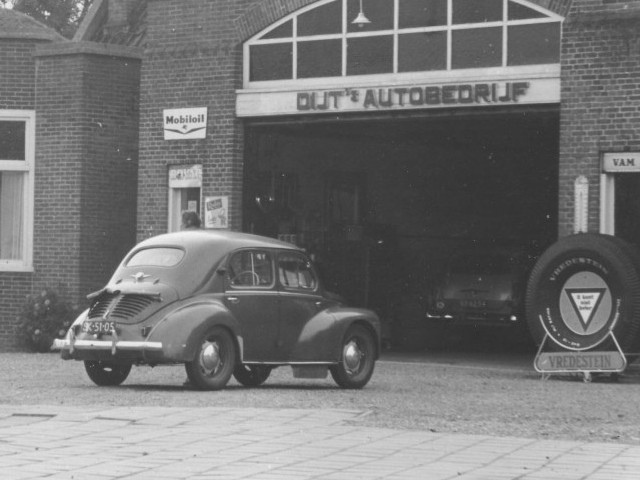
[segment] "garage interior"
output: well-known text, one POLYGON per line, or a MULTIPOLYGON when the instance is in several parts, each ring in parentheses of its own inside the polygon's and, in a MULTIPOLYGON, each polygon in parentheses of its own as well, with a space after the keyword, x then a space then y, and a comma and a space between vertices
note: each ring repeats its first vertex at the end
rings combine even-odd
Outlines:
POLYGON ((539 106, 423 112, 401 115, 275 119, 247 122, 246 130, 243 230, 286 240, 305 248, 317 262, 326 288, 343 296, 349 305, 373 308, 383 320, 384 336, 392 343, 408 326, 422 323, 430 290, 444 268, 447 257, 457 249, 473 244, 520 246, 538 254, 557 238, 559 110, 557 106, 539 106))

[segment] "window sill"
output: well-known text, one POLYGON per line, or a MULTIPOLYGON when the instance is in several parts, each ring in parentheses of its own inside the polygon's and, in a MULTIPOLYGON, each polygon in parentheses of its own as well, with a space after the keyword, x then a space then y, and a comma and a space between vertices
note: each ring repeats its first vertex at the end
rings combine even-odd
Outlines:
POLYGON ((5 272, 10 273, 34 273, 34 269, 33 266, 18 265, 16 264, 2 263, 0 260, 0 274, 5 272))

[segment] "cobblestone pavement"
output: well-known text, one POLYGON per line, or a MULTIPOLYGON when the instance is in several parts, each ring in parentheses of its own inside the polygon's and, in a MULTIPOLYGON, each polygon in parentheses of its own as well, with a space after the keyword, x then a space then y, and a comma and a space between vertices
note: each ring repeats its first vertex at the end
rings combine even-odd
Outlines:
POLYGON ((637 480, 640 476, 640 446, 437 433, 426 431, 367 428, 360 426, 358 420, 368 412, 342 410, 262 409, 237 408, 89 407, 0 405, 0 479, 96 479, 225 479, 295 480, 316 479, 338 480, 379 479, 397 480, 422 479, 500 480, 505 479, 552 480, 558 479, 637 480))

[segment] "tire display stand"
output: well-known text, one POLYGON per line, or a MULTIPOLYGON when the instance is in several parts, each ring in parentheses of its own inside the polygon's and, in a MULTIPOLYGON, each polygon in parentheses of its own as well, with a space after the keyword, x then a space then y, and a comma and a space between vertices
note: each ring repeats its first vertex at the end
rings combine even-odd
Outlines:
POLYGON ((584 382, 591 382, 594 373, 620 374, 627 368, 627 358, 611 329, 605 338, 610 337, 617 350, 571 350, 562 346, 563 350, 545 351, 547 340, 552 338, 547 331, 538 349, 534 362, 534 367, 536 371, 542 374, 542 379, 546 380, 553 374, 582 374, 584 382))

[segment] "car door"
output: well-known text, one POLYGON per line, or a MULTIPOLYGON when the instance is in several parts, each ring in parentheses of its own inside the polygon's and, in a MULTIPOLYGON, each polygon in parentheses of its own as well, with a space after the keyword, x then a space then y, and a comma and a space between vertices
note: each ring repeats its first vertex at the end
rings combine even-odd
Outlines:
POLYGON ((304 254, 297 252, 280 252, 277 259, 277 265, 278 287, 280 291, 280 317, 278 338, 279 354, 281 360, 292 362, 302 360, 294 357, 295 351, 301 351, 295 348, 301 340, 301 336, 308 323, 326 306, 326 302, 319 289, 318 277, 309 260, 304 254))
POLYGON ((274 272, 274 253, 266 249, 245 249, 234 253, 230 258, 227 267, 225 297, 225 304, 240 326, 243 345, 243 362, 269 362, 276 359, 278 323, 278 295, 274 272))

